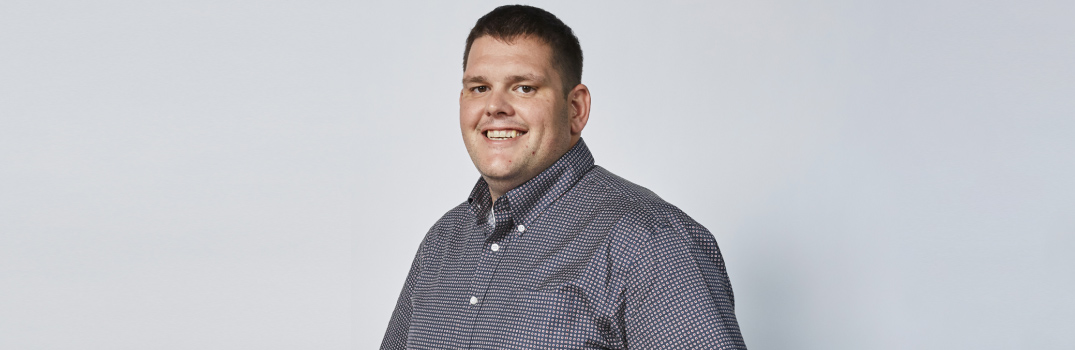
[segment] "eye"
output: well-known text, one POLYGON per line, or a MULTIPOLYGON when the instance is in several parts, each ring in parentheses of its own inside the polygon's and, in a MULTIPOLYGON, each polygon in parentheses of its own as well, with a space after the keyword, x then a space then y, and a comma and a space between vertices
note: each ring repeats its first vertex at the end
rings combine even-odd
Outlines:
POLYGON ((487 92, 489 88, 486 86, 477 86, 470 89, 470 90, 474 92, 481 93, 487 92))
POLYGON ((537 89, 531 86, 522 85, 517 87, 516 86, 516 90, 525 94, 529 94, 534 92, 537 89))

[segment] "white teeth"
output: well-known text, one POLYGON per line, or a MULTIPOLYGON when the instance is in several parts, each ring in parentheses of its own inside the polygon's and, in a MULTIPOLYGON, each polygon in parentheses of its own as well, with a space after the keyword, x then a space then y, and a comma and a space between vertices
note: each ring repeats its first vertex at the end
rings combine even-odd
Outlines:
POLYGON ((516 130, 487 130, 487 137, 491 139, 509 139, 517 137, 520 133, 516 130))

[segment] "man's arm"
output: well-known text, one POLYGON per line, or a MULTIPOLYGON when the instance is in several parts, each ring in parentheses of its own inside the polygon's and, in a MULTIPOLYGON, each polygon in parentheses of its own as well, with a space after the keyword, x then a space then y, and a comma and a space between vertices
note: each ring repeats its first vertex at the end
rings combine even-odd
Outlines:
POLYGON ((714 238, 707 230, 688 218, 675 218, 670 222, 657 223, 654 234, 644 246, 638 259, 631 270, 626 284, 624 326, 627 349, 746 349, 734 312, 734 300, 723 260, 714 238))
POLYGON ((416 281, 421 268, 420 264, 421 248, 415 257, 391 318, 380 348, 382 350, 402 350, 406 349, 408 333, 413 309, 411 298, 416 281))

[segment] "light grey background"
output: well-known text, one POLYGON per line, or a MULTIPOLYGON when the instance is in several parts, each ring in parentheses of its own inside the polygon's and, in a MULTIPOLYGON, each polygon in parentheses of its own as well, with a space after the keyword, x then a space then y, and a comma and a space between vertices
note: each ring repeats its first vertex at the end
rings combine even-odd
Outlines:
MULTIPOLYGON (((459 138, 457 104, 464 38, 473 21, 500 3, 247 1, 98 2, 0 1, 0 349, 376 349, 420 238, 444 211, 464 200, 477 175, 459 138)), ((537 2, 576 29, 585 53, 584 81, 593 92, 593 112, 584 136, 599 164, 658 193, 712 230, 725 254, 743 333, 751 349, 1070 349, 1075 343, 1075 86, 1075 2, 1058 0, 1021 2, 925 1, 857 2, 730 1, 663 4, 632 2, 537 2)))

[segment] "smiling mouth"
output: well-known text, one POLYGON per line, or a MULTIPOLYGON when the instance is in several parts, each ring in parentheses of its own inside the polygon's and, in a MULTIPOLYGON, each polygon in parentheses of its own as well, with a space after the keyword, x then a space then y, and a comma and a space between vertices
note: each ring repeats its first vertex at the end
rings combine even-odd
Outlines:
POLYGON ((512 139, 522 135, 526 132, 520 132, 517 130, 489 130, 484 133, 486 137, 492 140, 505 140, 512 139))

